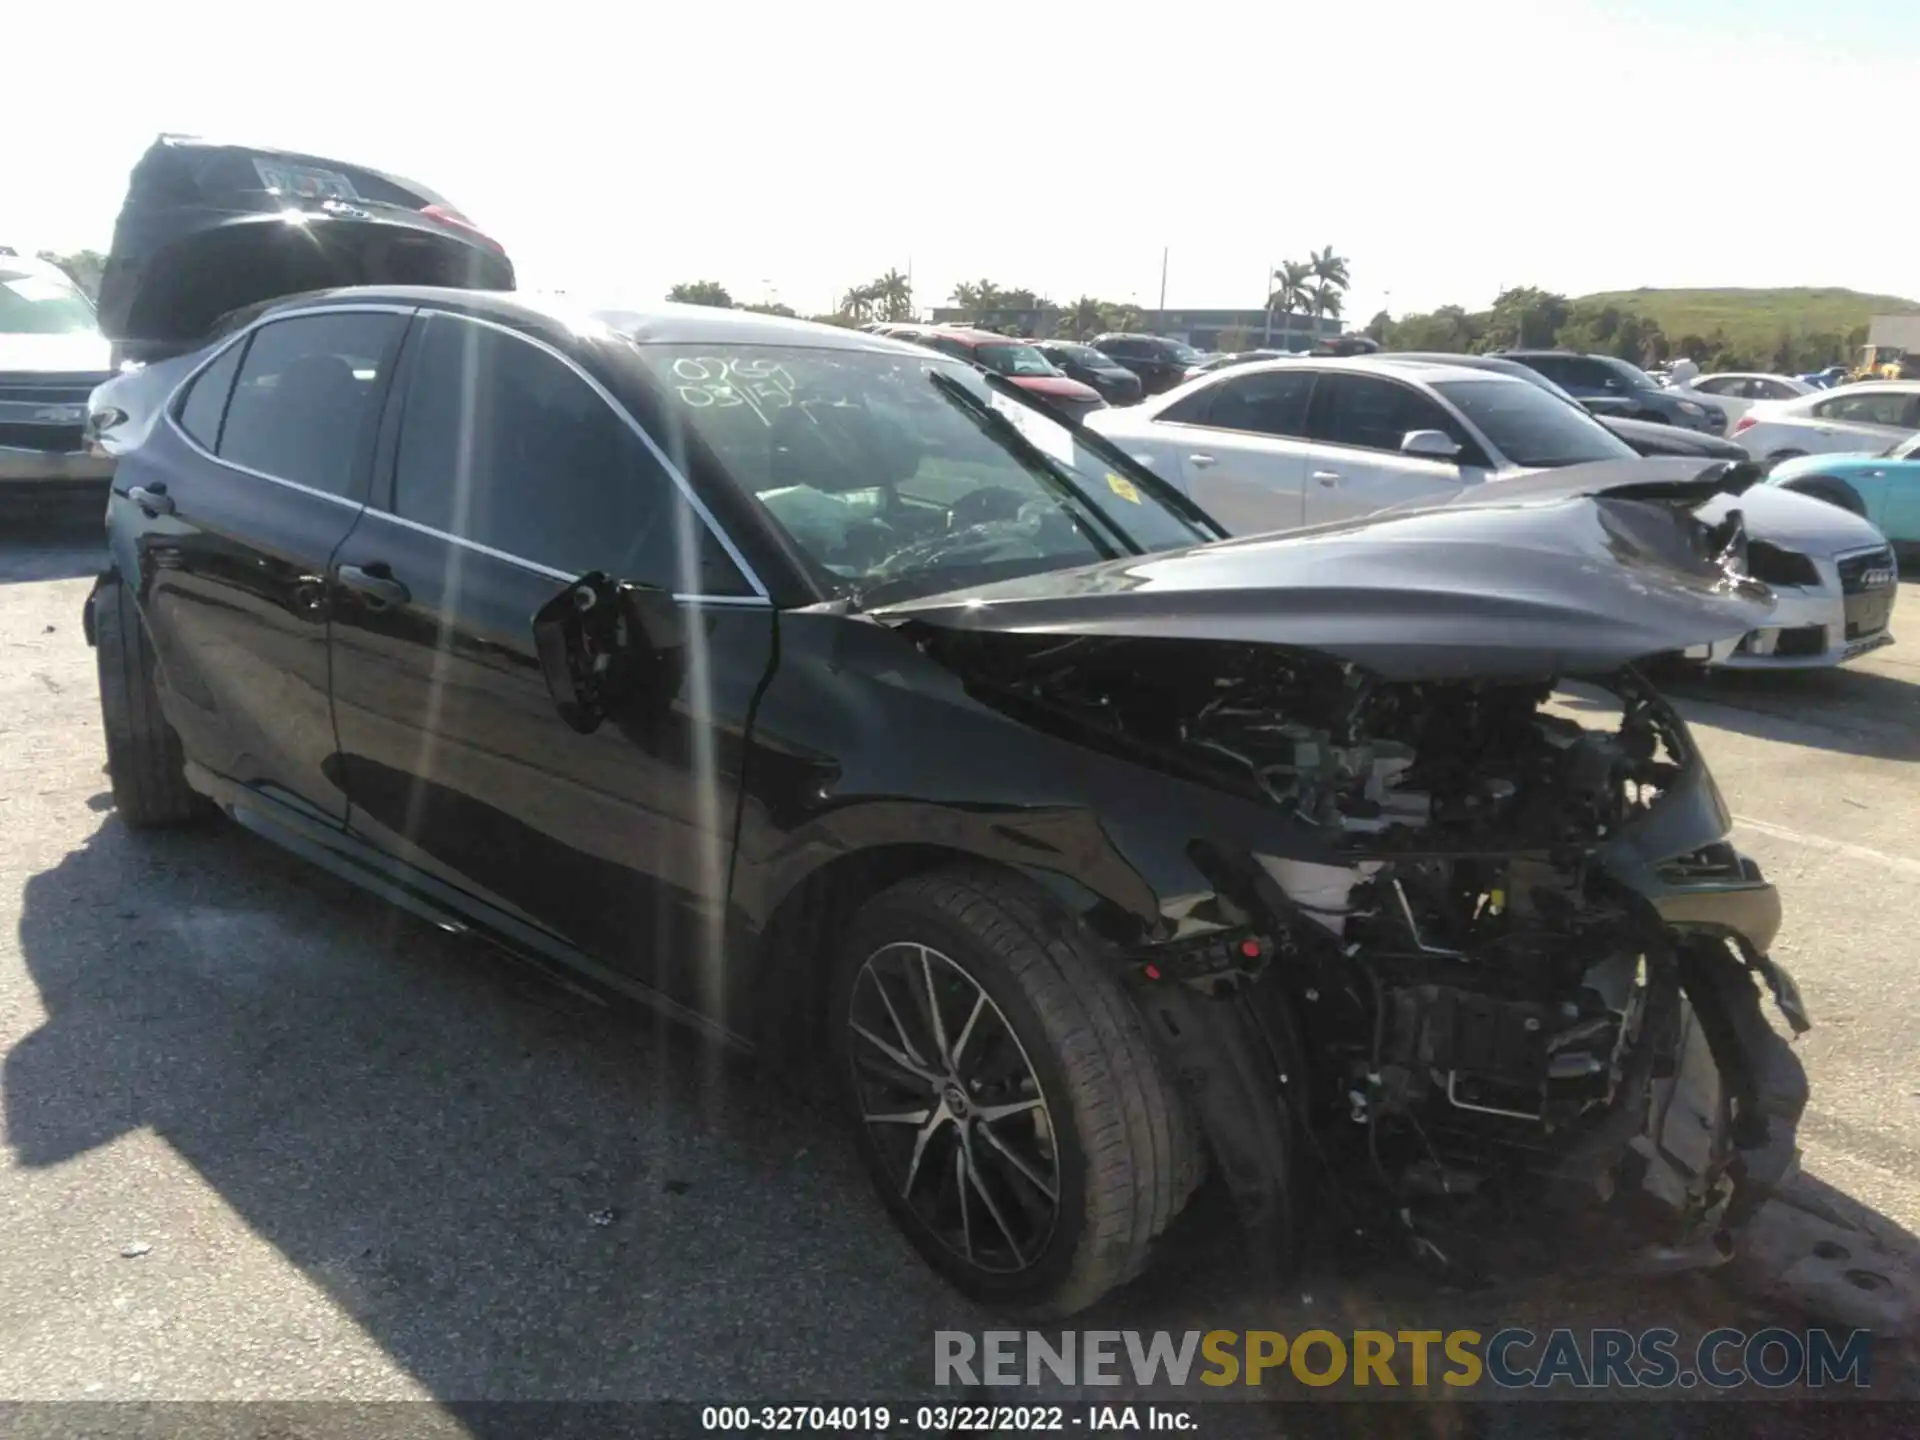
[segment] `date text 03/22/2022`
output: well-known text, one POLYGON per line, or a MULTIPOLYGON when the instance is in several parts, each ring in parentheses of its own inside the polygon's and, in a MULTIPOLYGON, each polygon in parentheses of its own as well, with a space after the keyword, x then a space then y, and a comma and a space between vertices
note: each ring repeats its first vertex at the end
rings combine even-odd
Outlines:
POLYGON ((703 1430, 721 1432, 832 1431, 948 1435, 958 1433, 1005 1434, 1011 1432, 1121 1431, 1192 1432, 1199 1430, 1198 1416, 1193 1406, 1122 1403, 1107 1405, 1017 1405, 945 1404, 893 1407, 882 1405, 842 1406, 706 1406, 700 1412, 703 1430))

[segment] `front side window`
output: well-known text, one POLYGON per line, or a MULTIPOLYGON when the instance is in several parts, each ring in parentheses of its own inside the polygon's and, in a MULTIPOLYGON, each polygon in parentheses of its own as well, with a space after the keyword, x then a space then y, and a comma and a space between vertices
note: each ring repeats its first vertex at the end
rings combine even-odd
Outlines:
POLYGON ((1298 437, 1305 434, 1308 403, 1317 373, 1303 369, 1236 375, 1208 388, 1212 397, 1204 423, 1216 428, 1277 437, 1298 437))
POLYGON ((593 570, 678 593, 743 594, 748 588, 703 522, 685 503, 674 482, 625 420, 588 383, 557 357, 516 336, 448 315, 429 320, 408 386, 394 473, 394 509, 401 518, 573 576, 593 570))
POLYGON ((1325 374, 1314 388, 1308 423, 1309 437, 1321 442, 1398 453, 1407 434, 1416 430, 1440 430, 1465 448, 1472 442, 1456 421, 1434 402, 1405 385, 1370 375, 1340 372, 1325 374))
POLYGON ((687 429, 667 439, 702 443, 727 481, 755 500, 809 561, 819 584, 870 604, 1217 538, 1163 483, 1103 454, 1050 416, 999 389, 978 371, 930 357, 854 349, 714 344, 642 344, 637 351, 664 396, 669 422, 687 429))
POLYGON ((91 305, 79 289, 62 275, 8 269, 5 262, 0 260, 0 334, 56 335, 61 334, 91 334, 97 331, 97 319, 91 305))
POLYGON ((357 493, 359 458, 370 449, 388 366, 407 318, 397 314, 341 311, 270 322, 252 333, 219 431, 217 455, 230 463, 335 495, 348 496, 357 493))
POLYGON ((1745 384, 1733 377, 1721 376, 1701 378, 1694 382, 1691 388, 1699 392, 1711 395, 1731 395, 1737 386, 1745 384))
POLYGON ((1634 458, 1636 452, 1584 411, 1535 386, 1491 377, 1482 379, 1434 381, 1432 389, 1461 412, 1512 465, 1530 468, 1554 467, 1605 460, 1634 458))

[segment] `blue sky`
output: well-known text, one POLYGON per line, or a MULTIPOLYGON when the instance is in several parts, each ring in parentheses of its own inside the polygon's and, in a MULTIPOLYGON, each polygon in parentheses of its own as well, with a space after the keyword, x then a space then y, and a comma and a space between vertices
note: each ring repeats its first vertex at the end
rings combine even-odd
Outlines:
POLYGON ((1919 203, 1907 158, 1920 14, 1912 0, 1680 0, 1503 0, 1123 6, 977 0, 965 6, 856 3, 635 8, 557 0, 507 9, 338 0, 324 7, 102 0, 81 24, 47 23, 42 64, 10 57, 0 181, 0 242, 39 248, 105 247, 128 167, 159 130, 231 136, 334 154, 412 176, 445 193, 507 244, 527 283, 650 298, 677 279, 718 278, 740 299, 775 298, 809 311, 891 265, 911 269, 923 305, 978 276, 1068 299, 1083 292, 1153 304, 1166 246, 1170 306, 1258 304, 1270 263, 1330 243, 1352 261, 1351 314, 1488 301, 1498 286, 1528 283, 1571 293, 1632 286, 1825 284, 1920 297, 1919 203))

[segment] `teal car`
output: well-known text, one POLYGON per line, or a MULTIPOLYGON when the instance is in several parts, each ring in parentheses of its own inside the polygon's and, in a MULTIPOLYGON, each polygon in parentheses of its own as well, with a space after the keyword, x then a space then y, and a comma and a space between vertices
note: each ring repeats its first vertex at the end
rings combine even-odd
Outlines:
POLYGON ((1825 499, 1867 519, 1897 546, 1920 547, 1920 432, 1878 453, 1835 453, 1800 456, 1777 464, 1768 476, 1766 482, 1825 499))

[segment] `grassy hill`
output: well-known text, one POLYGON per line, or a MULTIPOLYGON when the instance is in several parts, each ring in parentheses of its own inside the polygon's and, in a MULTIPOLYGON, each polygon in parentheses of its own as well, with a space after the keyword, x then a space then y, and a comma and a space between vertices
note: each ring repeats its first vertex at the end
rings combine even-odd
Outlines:
POLYGON ((1845 336, 1856 327, 1864 327, 1873 314, 1920 313, 1920 302, 1893 296, 1865 294, 1844 288, 1792 287, 1769 289, 1642 289, 1599 293, 1577 298, 1603 304, 1611 303, 1657 321, 1662 331, 1673 341, 1692 333, 1706 338, 1719 328, 1735 349, 1770 350, 1783 332, 1794 335, 1829 333, 1845 336))

